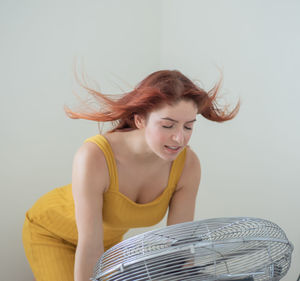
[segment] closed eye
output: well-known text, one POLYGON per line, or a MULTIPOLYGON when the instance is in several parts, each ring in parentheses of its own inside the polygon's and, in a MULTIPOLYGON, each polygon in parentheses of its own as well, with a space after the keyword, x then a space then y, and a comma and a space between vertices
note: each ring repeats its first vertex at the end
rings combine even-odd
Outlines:
MULTIPOLYGON (((162 126, 163 128, 170 129, 174 126, 172 125, 170 126, 162 126)), ((192 128, 188 127, 185 126, 184 128, 188 130, 192 130, 192 128)))

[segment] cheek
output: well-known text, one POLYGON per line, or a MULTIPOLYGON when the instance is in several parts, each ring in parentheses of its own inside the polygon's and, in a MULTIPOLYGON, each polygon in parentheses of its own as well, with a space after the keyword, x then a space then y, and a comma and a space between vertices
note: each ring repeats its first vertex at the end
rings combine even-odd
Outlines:
POLYGON ((192 135, 192 132, 189 131, 185 133, 187 134, 184 135, 184 139, 185 145, 189 145, 188 144, 192 135))
POLYGON ((165 144, 168 139, 168 133, 166 131, 162 130, 159 128, 149 128, 146 132, 147 139, 153 144, 165 144))

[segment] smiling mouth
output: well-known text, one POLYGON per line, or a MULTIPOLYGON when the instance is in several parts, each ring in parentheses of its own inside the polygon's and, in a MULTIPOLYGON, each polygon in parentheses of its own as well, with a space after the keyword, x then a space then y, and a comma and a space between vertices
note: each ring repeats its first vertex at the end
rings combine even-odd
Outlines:
POLYGON ((172 151, 177 152, 179 149, 180 151, 181 146, 169 146, 165 145, 166 148, 172 151))

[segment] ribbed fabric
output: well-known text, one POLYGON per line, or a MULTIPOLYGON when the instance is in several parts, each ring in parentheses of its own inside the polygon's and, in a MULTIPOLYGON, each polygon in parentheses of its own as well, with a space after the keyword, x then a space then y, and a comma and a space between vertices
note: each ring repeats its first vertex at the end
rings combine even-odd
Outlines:
MULTIPOLYGON (((73 274, 74 260, 75 253, 78 237, 75 216, 71 184, 53 190, 41 197, 27 213, 23 229, 23 241, 25 252, 37 281, 63 280, 65 281, 74 280, 73 274)), ((110 144, 103 135, 97 135, 87 139, 84 142, 92 142, 98 145, 104 153, 109 171, 110 181, 110 186, 103 196, 103 236, 104 250, 108 249, 122 240, 124 234, 131 228, 149 226, 158 223, 165 215, 171 198, 181 174, 185 162, 186 148, 181 152, 172 164, 167 186, 161 195, 151 202, 144 204, 138 204, 119 192, 117 168, 113 153, 110 144)))
POLYGON ((35 223, 32 223, 26 216, 23 228, 23 242, 26 255, 34 275, 36 281, 74 281, 74 263, 76 246, 58 237, 42 227, 35 223))

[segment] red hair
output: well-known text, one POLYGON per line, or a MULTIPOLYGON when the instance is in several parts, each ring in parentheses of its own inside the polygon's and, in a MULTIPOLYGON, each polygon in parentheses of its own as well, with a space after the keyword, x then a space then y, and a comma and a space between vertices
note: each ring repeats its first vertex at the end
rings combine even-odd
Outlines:
POLYGON ((161 70, 151 74, 142 81, 131 91, 122 95, 118 98, 115 96, 103 94, 88 87, 77 79, 79 83, 88 93, 92 95, 100 106, 100 110, 92 110, 92 112, 86 111, 89 107, 85 102, 85 110, 78 112, 71 111, 67 106, 63 107, 66 113, 71 119, 84 119, 102 122, 110 121, 115 123, 114 129, 109 132, 120 130, 131 129, 137 129, 134 120, 134 114, 140 114, 144 115, 165 104, 174 104, 182 100, 191 100, 197 105, 199 114, 212 121, 221 122, 229 120, 235 117, 241 104, 238 102, 234 109, 229 112, 226 106, 222 108, 216 102, 217 95, 222 81, 222 77, 214 87, 207 92, 199 87, 180 72, 176 70, 161 70))

